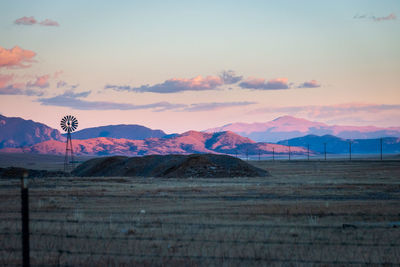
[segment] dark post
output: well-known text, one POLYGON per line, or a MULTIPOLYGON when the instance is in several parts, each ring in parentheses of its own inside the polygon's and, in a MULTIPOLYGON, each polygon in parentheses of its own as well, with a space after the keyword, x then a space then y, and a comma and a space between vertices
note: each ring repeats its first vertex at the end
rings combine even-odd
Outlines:
POLYGON ((30 257, 29 252, 30 254, 29 241, 29 198, 27 173, 24 173, 22 178, 21 179, 21 204, 22 226, 22 254, 23 262, 22 266, 26 267, 30 266, 30 257))
POLYGON ((307 146, 307 158, 309 161, 309 143, 307 146))
POLYGON ((248 162, 248 149, 246 149, 246 159, 248 162))
POLYGON ((274 160, 274 146, 273 148, 273 152, 272 157, 273 155, 273 162, 274 160))
POLYGON ((383 140, 384 139, 380 138, 380 160, 383 160, 383 140))
POLYGON ((326 143, 324 143, 324 158, 326 162, 326 143))
POLYGON ((352 142, 350 139, 349 144, 349 159, 351 162, 352 159, 352 157, 351 152, 352 154, 351 148, 352 142))
POLYGON ((289 144, 288 148, 289 150, 289 154, 288 152, 289 156, 289 161, 291 158, 291 152, 290 148, 291 148, 289 144))
POLYGON ((259 149, 258 155, 258 159, 260 162, 260 155, 261 153, 259 149))

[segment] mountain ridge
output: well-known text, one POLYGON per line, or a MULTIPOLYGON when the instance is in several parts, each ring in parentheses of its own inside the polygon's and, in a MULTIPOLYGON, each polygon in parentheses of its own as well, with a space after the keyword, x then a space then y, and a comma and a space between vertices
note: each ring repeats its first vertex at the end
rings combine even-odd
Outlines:
MULTIPOLYGON (((247 155, 271 154, 273 150, 277 154, 287 153, 288 147, 280 144, 262 143, 257 143, 247 138, 238 135, 232 132, 208 133, 194 131, 190 131, 168 138, 149 138, 142 140, 119 139, 103 137, 81 140, 73 140, 74 155, 94 155, 98 156, 109 155, 123 155, 130 156, 153 155, 180 154, 207 153, 238 155, 249 154, 247 155)), ((27 147, 19 148, 8 148, 0 149, 0 152, 19 153, 29 153, 44 154, 63 155, 65 152, 65 143, 54 140, 50 140, 27 147)), ((308 151, 303 148, 299 148, 294 147, 290 150, 294 154, 304 154, 308 151)))

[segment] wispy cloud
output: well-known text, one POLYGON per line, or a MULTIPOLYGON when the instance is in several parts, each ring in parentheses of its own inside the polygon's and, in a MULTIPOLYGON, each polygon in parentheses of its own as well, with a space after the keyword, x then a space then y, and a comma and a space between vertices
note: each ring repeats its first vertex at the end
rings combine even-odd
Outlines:
POLYGON ((46 19, 40 22, 39 22, 32 16, 29 17, 25 16, 24 17, 14 20, 14 24, 19 25, 33 25, 37 24, 41 26, 59 26, 59 23, 56 21, 50 19, 46 19))
MULTIPOLYGON (((12 74, 5 74, 7 75, 0 74, 0 95, 20 95, 37 96, 41 96, 45 93, 44 92, 31 89, 29 88, 31 87, 35 87, 44 88, 39 86, 34 86, 34 83, 30 82, 27 83, 17 82, 14 81, 14 75, 12 74)), ((45 86, 45 84, 42 85, 45 86)))
POLYGON ((49 19, 45 19, 45 20, 40 22, 39 24, 42 26, 59 26, 59 23, 56 21, 49 19))
POLYGON ((395 13, 392 13, 386 16, 376 17, 377 16, 362 14, 364 15, 356 15, 352 18, 357 19, 368 19, 372 20, 376 22, 380 22, 384 21, 395 20, 397 19, 397 17, 395 13))
POLYGON ((322 86, 315 80, 310 80, 312 81, 307 81, 299 85, 298 88, 317 88, 322 86))
POLYGON ((91 91, 76 93, 71 90, 69 90, 60 95, 48 98, 39 98, 37 101, 43 105, 52 106, 69 107, 78 110, 130 110, 149 109, 153 109, 156 111, 162 111, 184 107, 186 105, 177 104, 173 104, 166 102, 159 102, 150 104, 138 105, 127 103, 118 103, 106 101, 90 101, 80 98, 85 98, 90 95, 91 91))
POLYGON ((14 24, 19 25, 33 25, 37 23, 37 20, 32 16, 29 17, 25 16, 15 20, 14 23, 14 24))
POLYGON ((72 90, 77 88, 80 85, 78 84, 72 84, 72 85, 66 82, 66 81, 61 80, 59 81, 58 81, 56 85, 58 89, 59 88, 63 88, 68 90, 72 90))
POLYGON ((262 78, 258 78, 250 77, 244 81, 239 84, 240 87, 246 89, 267 90, 278 90, 289 89, 290 87, 288 83, 288 79, 286 78, 279 78, 273 79, 266 81, 262 78))
POLYGON ((33 61, 33 57, 37 54, 34 52, 29 50, 25 50, 21 48, 18 46, 16 46, 11 49, 7 49, 0 46, 0 68, 4 67, 7 68, 24 68, 29 67, 31 66, 27 63, 32 63, 33 61))
POLYGON ((210 111, 224 109, 228 108, 246 106, 256 104, 258 103, 254 102, 243 101, 241 102, 222 102, 202 103, 198 103, 192 104, 182 109, 182 111, 187 111, 191 112, 200 111, 210 111))
POLYGON ((30 87, 38 87, 43 89, 49 87, 49 80, 50 76, 49 74, 45 74, 47 75, 38 76, 34 82, 28 82, 27 86, 30 87))
POLYGON ((165 111, 188 112, 194 112, 218 110, 256 104, 256 102, 219 102, 205 103, 183 104, 178 104, 166 102, 165 101, 147 104, 141 104, 121 103, 105 101, 90 101, 85 99, 92 93, 88 91, 77 93, 72 90, 66 90, 63 94, 47 98, 39 98, 37 101, 43 105, 54 106, 67 107, 78 110, 151 110, 155 112, 165 111))
POLYGON ((153 85, 145 85, 138 87, 125 86, 111 85, 106 85, 104 89, 112 89, 118 91, 130 91, 144 93, 144 92, 161 93, 174 93, 186 91, 196 91, 213 90, 218 88, 216 87, 223 85, 223 79, 217 76, 210 76, 204 77, 200 76, 188 79, 182 78, 174 78, 167 80, 162 83, 153 85))

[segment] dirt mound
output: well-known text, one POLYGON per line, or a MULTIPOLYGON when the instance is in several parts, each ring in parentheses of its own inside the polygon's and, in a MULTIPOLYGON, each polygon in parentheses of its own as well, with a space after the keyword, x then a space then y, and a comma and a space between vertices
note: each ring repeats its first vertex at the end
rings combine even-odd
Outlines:
POLYGON ((267 171, 257 168, 237 158, 225 155, 205 154, 194 154, 190 155, 155 155, 140 157, 127 157, 119 156, 98 158, 89 160, 78 166, 71 174, 82 177, 107 176, 144 177, 182 178, 195 177, 213 178, 232 177, 261 177, 270 176, 267 171))

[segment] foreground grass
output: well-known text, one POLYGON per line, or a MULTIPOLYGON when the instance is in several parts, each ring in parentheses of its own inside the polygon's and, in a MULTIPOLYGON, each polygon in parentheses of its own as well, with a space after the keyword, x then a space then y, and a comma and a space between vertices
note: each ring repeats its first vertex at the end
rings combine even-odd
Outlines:
MULTIPOLYGON (((400 161, 352 161, 309 162, 305 161, 253 162, 256 166, 268 169, 273 176, 266 178, 203 179, 101 178, 74 178, 35 180, 30 183, 31 231, 31 258, 34 265, 126 266, 171 265, 233 266, 286 265, 291 266, 328 265, 400 265, 400 161)), ((21 265, 19 181, 1 180, 0 185, 0 265, 21 265)))

